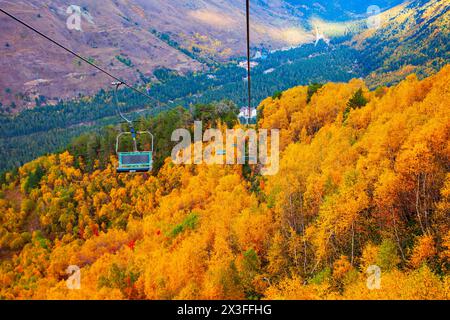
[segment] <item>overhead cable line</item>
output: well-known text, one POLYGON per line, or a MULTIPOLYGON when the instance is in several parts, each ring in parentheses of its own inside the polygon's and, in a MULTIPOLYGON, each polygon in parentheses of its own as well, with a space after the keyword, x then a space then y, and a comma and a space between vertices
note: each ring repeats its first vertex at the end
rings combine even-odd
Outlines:
POLYGON ((248 124, 250 124, 251 114, 252 97, 251 86, 251 67, 250 46, 250 0, 246 0, 246 16, 247 38, 247 68, 248 90, 248 124))

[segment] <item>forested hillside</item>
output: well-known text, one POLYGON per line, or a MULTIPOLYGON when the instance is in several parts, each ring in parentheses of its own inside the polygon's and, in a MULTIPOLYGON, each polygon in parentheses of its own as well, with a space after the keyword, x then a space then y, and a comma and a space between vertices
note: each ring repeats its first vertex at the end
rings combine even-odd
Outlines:
MULTIPOLYGON (((118 119, 111 91, 100 90, 95 96, 81 96, 74 100, 60 101, 52 107, 44 103, 40 106, 13 116, 0 113, 0 156, 3 160, 0 164, 0 172, 17 167, 48 152, 52 153, 66 146, 72 138, 83 132, 94 130, 105 125, 116 123, 118 119)), ((135 118, 143 114, 155 114, 173 107, 209 103, 229 99, 240 106, 246 105, 246 82, 242 80, 246 75, 246 70, 234 64, 222 65, 213 72, 197 74, 193 73, 183 76, 165 68, 156 71, 159 81, 150 83, 147 78, 148 93, 155 99, 151 100, 128 89, 120 90, 118 96, 121 108, 135 118)), ((286 89, 299 84, 306 84, 310 82, 347 81, 356 76, 360 76, 360 68, 355 61, 357 57, 356 50, 339 46, 339 51, 322 44, 317 46, 307 45, 293 50, 275 53, 268 58, 260 61, 258 66, 253 71, 253 105, 257 105, 261 100, 277 91, 286 89)))
POLYGON ((379 30, 367 30, 354 38, 354 45, 360 49, 361 54, 360 58, 364 67, 363 71, 367 78, 367 83, 372 86, 396 84, 408 74, 415 73, 420 77, 428 76, 438 71, 449 62, 450 56, 450 2, 446 0, 433 0, 425 1, 415 0, 384 13, 380 21, 385 21, 379 30))
MULTIPOLYGON (((448 66, 433 76, 420 81, 413 74, 396 86, 369 91, 362 80, 296 87, 264 100, 260 105, 258 128, 281 129, 281 156, 280 171, 276 176, 262 177, 253 166, 176 166, 167 158, 156 174, 116 175, 114 168, 116 160, 108 149, 107 138, 100 136, 91 143, 87 137, 74 142, 68 151, 40 158, 21 167, 17 173, 7 174, 0 190, 0 299, 381 299, 450 299, 450 117, 448 111, 450 70, 448 66), (81 267, 81 290, 68 290, 66 269, 70 264, 81 267), (382 274, 380 290, 368 290, 366 269, 371 265, 380 266, 382 274)), ((160 116, 181 126, 191 126, 193 119, 205 119, 210 127, 224 118, 229 126, 235 125, 232 103, 220 108, 209 105, 190 112, 180 110, 160 116)))
MULTIPOLYGON (((264 98, 297 85, 332 82, 346 82, 353 78, 363 78, 370 89, 385 85, 394 85, 413 72, 421 79, 435 73, 450 62, 449 49, 450 2, 445 0, 412 1, 383 12, 380 17, 381 27, 377 30, 367 27, 365 4, 357 1, 318 1, 311 5, 304 5, 309 1, 258 1, 252 8, 252 23, 265 19, 267 12, 288 12, 281 21, 290 25, 294 16, 301 20, 307 40, 304 45, 286 50, 277 51, 278 46, 269 46, 257 36, 256 30, 252 31, 251 53, 256 64, 252 71, 253 105, 257 105, 264 98), (331 42, 315 42, 314 27, 317 23, 331 42), (330 21, 311 18, 317 15, 330 21)), ((165 28, 175 27, 166 21, 164 28, 151 24, 144 26, 134 11, 119 2, 110 3, 109 10, 117 6, 129 14, 115 17, 117 23, 126 27, 123 36, 130 32, 148 36, 144 42, 128 36, 126 44, 121 42, 121 50, 114 49, 114 54, 101 48, 79 49, 89 60, 126 79, 130 72, 134 74, 132 82, 142 90, 146 90, 155 99, 149 100, 129 90, 120 91, 119 99, 125 112, 153 115, 177 106, 188 108, 193 104, 206 104, 227 99, 240 106, 246 106, 246 70, 238 65, 243 60, 238 53, 224 60, 212 58, 216 40, 199 32, 182 36, 165 28), (154 41, 160 44, 153 49, 165 52, 153 56, 164 57, 165 63, 157 63, 146 54, 139 58, 146 51, 136 49, 136 41, 147 46, 154 41), (181 67, 180 64, 193 63, 198 67, 189 68, 181 67), (199 68, 200 63, 209 68, 199 68)), ((5 83, 0 94, 0 173, 20 166, 42 155, 59 151, 82 132, 97 131, 102 127, 116 122, 109 79, 102 79, 87 66, 76 60, 69 63, 58 61, 67 57, 59 55, 51 61, 58 66, 46 64, 45 70, 33 59, 26 60, 33 66, 21 63, 21 67, 31 71, 39 67, 39 72, 25 72, 27 76, 50 72, 53 67, 66 75, 67 71, 61 70, 62 64, 72 69, 69 80, 52 82, 56 87, 69 85, 72 99, 67 99, 61 90, 53 90, 52 96, 37 92, 26 103, 37 107, 12 115, 19 105, 10 99, 24 99, 26 94, 11 85, 18 80, 13 78, 17 73, 7 71, 11 66, 18 67, 14 61, 19 44, 29 46, 31 42, 20 39, 9 39, 13 23, 9 21, 7 29, 3 59, 5 83), (94 94, 93 88, 103 88, 94 94)), ((238 41, 245 35, 238 26, 238 37, 230 43, 222 39, 221 45, 244 47, 244 41, 238 41)), ((372 3, 386 9, 402 1, 379 0, 372 3)), ((45 18, 34 17, 33 24, 46 30, 45 18)), ((159 1, 139 2, 151 12, 159 1)), ((46 91, 54 87, 34 78, 34 83, 46 91)), ((220 2, 226 8, 234 2, 236 11, 242 10, 240 1, 220 2)), ((33 47, 39 48, 45 44, 41 38, 33 39, 33 47)), ((49 6, 58 17, 63 22, 64 14, 49 6)), ((239 13, 234 18, 242 28, 244 23, 239 13)), ((23 1, 11 6, 19 10, 23 3, 40 1, 23 1)), ((89 45, 101 46, 95 37, 89 41, 89 45)), ((88 39, 77 37, 69 40, 83 43, 88 39)), ((196 17, 208 16, 209 10, 199 10, 202 14, 196 17)), ((210 22, 203 19, 203 23, 192 25, 197 28, 210 22)), ((86 6, 93 14, 95 6, 86 6)), ((73 36, 68 30, 63 37, 73 36)), ((190 10, 188 5, 178 10, 190 10)), ((27 54, 35 52, 26 48, 27 54)), ((219 39, 228 33, 220 33, 219 39)))

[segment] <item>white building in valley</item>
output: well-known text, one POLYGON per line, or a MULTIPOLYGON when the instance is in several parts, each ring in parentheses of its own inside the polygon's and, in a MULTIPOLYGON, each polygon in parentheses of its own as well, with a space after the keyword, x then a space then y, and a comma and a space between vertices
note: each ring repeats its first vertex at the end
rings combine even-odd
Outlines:
POLYGON ((257 112, 256 108, 251 108, 250 113, 250 117, 249 115, 249 111, 248 107, 242 107, 238 116, 239 120, 241 124, 256 124, 257 118, 257 112))

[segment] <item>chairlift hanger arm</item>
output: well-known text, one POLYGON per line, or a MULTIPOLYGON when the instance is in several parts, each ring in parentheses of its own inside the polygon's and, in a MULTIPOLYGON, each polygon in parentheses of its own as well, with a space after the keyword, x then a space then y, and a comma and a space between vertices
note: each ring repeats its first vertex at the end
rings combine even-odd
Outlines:
MULTIPOLYGON (((149 136, 151 140, 151 149, 148 151, 153 153, 154 151, 154 135, 149 131, 141 131, 137 132, 137 135, 141 135, 141 136, 145 134, 149 136)), ((116 153, 119 154, 119 145, 121 137, 128 135, 132 135, 131 134, 130 132, 123 132, 119 134, 116 139, 116 153)), ((138 152, 136 149, 135 152, 138 152)))
POLYGON ((111 84, 115 86, 114 93, 115 100, 117 111, 119 115, 126 123, 130 125, 130 127, 134 129, 133 126, 133 121, 132 121, 125 117, 125 116, 122 112, 119 105, 117 94, 119 87, 125 83, 122 82, 114 82, 111 84))

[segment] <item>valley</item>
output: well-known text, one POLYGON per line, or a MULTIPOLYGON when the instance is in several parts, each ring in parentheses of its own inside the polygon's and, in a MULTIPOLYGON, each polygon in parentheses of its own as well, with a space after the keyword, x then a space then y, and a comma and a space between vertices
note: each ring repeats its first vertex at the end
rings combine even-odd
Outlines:
MULTIPOLYGON (((116 111, 112 99, 112 92, 102 90, 93 97, 81 97, 75 100, 62 101, 53 106, 43 106, 25 111, 14 117, 0 115, 0 157, 5 160, 0 165, 0 171, 12 168, 47 152, 53 152, 65 146, 79 133, 98 129, 103 126, 117 123, 116 111), (34 142, 38 137, 40 142, 37 146, 34 142)), ((179 106, 188 107, 197 104, 207 104, 215 101, 230 100, 239 107, 246 106, 246 71, 234 62, 218 67, 214 72, 192 73, 182 76, 173 73, 167 69, 161 69, 156 72, 162 81, 151 85, 147 92, 158 102, 150 101, 126 88, 121 91, 119 97, 123 110, 135 118, 153 114, 179 106)), ((329 47, 323 43, 318 46, 306 45, 287 51, 279 51, 258 60, 259 64, 253 71, 253 105, 255 106, 265 97, 298 84, 307 84, 311 82, 342 82, 361 76, 361 68, 358 63, 358 52, 338 44, 329 47), (272 68, 274 72, 264 73, 272 68)))
MULTIPOLYGON (((326 23, 326 13, 321 21, 315 21, 330 40, 315 43, 313 34, 301 41, 292 43, 264 40, 258 44, 258 33, 254 31, 252 54, 255 65, 252 72, 253 107, 265 98, 296 85, 304 85, 312 83, 345 82, 353 78, 363 78, 372 90, 380 86, 396 84, 410 74, 415 72, 420 78, 433 74, 450 61, 449 46, 450 3, 441 0, 421 1, 417 0, 396 6, 382 13, 383 24, 379 30, 366 30, 358 15, 340 21, 345 15, 342 10, 340 18, 334 16, 335 23, 326 23), (352 29, 348 21, 354 21, 356 28, 352 29)), ((186 45, 186 40, 202 41, 206 39, 197 32, 186 38, 178 37, 176 32, 144 25, 150 37, 164 46, 164 54, 154 54, 159 57, 170 57, 169 52, 175 51, 192 64, 184 69, 171 64, 163 63, 153 66, 151 73, 141 71, 142 61, 122 51, 117 51, 108 69, 134 81, 139 88, 146 90, 153 97, 151 101, 128 90, 121 91, 119 99, 123 109, 134 118, 151 115, 179 106, 189 109, 196 104, 208 104, 215 101, 230 100, 238 107, 246 106, 246 71, 238 65, 246 60, 242 57, 243 41, 238 41, 230 54, 219 57, 186 45), (139 68, 139 72, 130 79, 126 73, 139 68)), ((103 126, 116 124, 117 120, 110 90, 107 85, 110 81, 80 62, 72 62, 70 66, 88 70, 96 79, 79 78, 71 85, 77 98, 68 98, 63 89, 48 86, 48 91, 59 92, 58 96, 51 99, 40 94, 35 100, 36 107, 17 113, 13 105, 1 104, 6 95, 25 96, 14 94, 14 90, 8 87, 0 91, 0 172, 17 167, 43 154, 63 149, 74 138, 84 132, 98 132, 103 126), (82 86, 90 87, 87 91, 82 86)), ((259 21, 268 11, 285 17, 284 23, 290 24, 287 16, 301 18, 306 23, 317 18, 317 13, 308 11, 300 1, 292 1, 288 4, 269 5, 263 1, 254 6, 254 20, 259 21), (296 6, 306 12, 295 11, 296 6)), ((9 81, 4 77, 13 76, 19 86, 22 80, 17 73, 8 72, 12 55, 2 55, 1 63, 5 64, 0 81, 9 81)), ((197 3, 189 5, 189 1, 168 18, 178 19, 171 28, 179 27, 180 20, 175 16, 177 11, 195 8, 206 11, 207 5, 197 3)), ((230 2, 227 8, 221 7, 224 11, 242 10, 237 3, 230 2)), ((145 10, 153 12, 155 8, 153 2, 140 3, 145 10)), ((125 28, 122 30, 137 28, 142 32, 144 21, 125 28)), ((60 67, 66 64, 58 60, 65 55, 55 51, 58 56, 54 61, 60 67)), ((41 71, 57 70, 48 65, 39 67, 41 71)), ((388 1, 379 4, 383 7, 396 4, 388 1)), ((94 57, 93 62, 102 62, 104 58, 94 57)), ((94 34, 98 26, 88 26, 94 34)), ((49 82, 34 81, 37 86, 49 82)), ((356 12, 362 12, 363 7, 355 8, 356 12)), ((104 10, 112 10, 113 7, 106 6, 104 10)), ((66 82, 57 80, 58 86, 66 82)), ((32 41, 44 42, 37 38, 32 41)), ((124 5, 124 10, 131 9, 124 5)))
MULTIPOLYGON (((69 16, 65 10, 74 3, 67 0, 22 0, 14 1, 0 0, 0 7, 18 15, 30 24, 113 73, 118 74, 130 83, 144 84, 143 78, 155 80, 154 71, 161 68, 171 69, 183 76, 190 72, 199 72, 207 70, 217 63, 226 63, 245 54, 245 6, 243 1, 237 0, 220 1, 216 0, 172 0, 168 1, 146 0, 109 0, 98 2, 79 0, 77 5, 89 19, 81 17, 82 31, 69 30, 65 24, 69 16)), ((92 95, 101 89, 106 89, 110 81, 101 74, 47 43, 5 16, 0 14, 0 24, 2 28, 0 35, 0 71, 0 100, 3 112, 16 113, 41 103, 56 105, 59 99, 70 99, 81 95, 92 95)), ((252 27, 252 47, 272 50, 314 42, 312 19, 320 17, 328 21, 345 21, 364 18, 367 5, 358 1, 351 1, 343 6, 325 1, 317 1, 312 4, 308 1, 288 0, 276 1, 258 0, 251 3, 252 27)), ((383 9, 389 9, 403 1, 397 0, 373 0, 383 9)))

